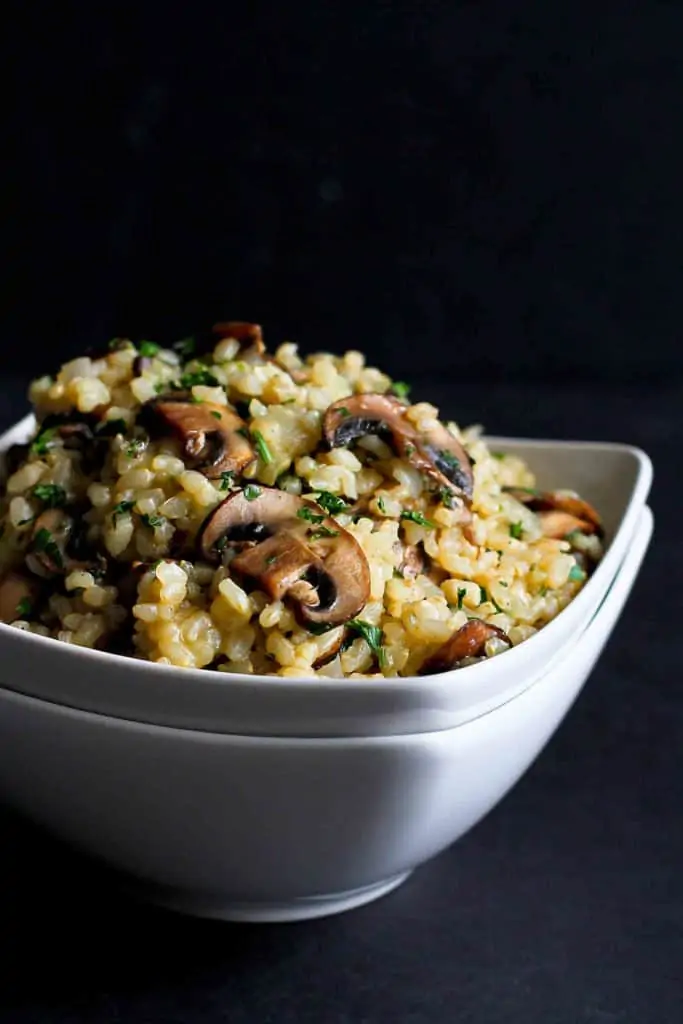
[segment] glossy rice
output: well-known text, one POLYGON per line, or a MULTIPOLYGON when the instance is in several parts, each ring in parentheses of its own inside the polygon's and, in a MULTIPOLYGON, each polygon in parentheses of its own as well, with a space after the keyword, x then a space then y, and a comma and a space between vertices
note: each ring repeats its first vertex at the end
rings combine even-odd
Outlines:
MULTIPOLYGON (((227 336, 199 354, 118 340, 100 356, 73 359, 55 375, 34 381, 29 392, 39 424, 86 419, 97 439, 94 456, 77 435, 64 437, 52 427, 40 430, 29 449, 13 453, 0 508, 0 573, 26 574, 26 554, 41 544, 50 559, 50 531, 37 525, 51 505, 73 517, 79 544, 52 561, 52 571, 29 574, 31 592, 2 616, 18 628, 77 645, 121 652, 167 665, 289 677, 411 677, 472 617, 498 627, 513 645, 524 641, 560 612, 582 587, 587 574, 569 538, 545 536, 539 515, 504 488, 535 488, 533 470, 518 458, 490 451, 479 430, 444 421, 447 430, 462 443, 473 464, 472 504, 440 487, 382 436, 368 434, 343 447, 329 449, 322 437, 323 415, 332 404, 359 394, 405 393, 383 371, 367 366, 360 351, 300 357, 294 344, 281 344, 272 357, 244 355, 240 340, 227 336), (237 490, 272 486, 317 502, 321 493, 339 497, 345 507, 332 518, 358 542, 368 564, 368 599, 352 620, 325 631, 309 629, 286 594, 275 599, 253 581, 231 571, 229 557, 212 564, 198 551, 197 534, 208 515, 237 490), (151 435, 140 425, 142 408, 182 385, 193 402, 238 410, 250 439, 258 438, 254 460, 239 473, 212 479, 190 464, 176 435, 151 435)), ((439 424, 439 411, 428 402, 406 403, 405 420, 421 435, 439 424)), ((507 643, 494 634, 480 653, 490 657, 507 649, 507 643)), ((600 557, 600 541, 595 536, 582 538, 594 564, 600 557)))

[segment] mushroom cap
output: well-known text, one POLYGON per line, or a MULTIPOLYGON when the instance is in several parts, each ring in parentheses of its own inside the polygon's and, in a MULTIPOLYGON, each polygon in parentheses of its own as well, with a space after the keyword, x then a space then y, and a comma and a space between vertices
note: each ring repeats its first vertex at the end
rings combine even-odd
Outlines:
POLYGON ((360 437, 369 434, 385 435, 401 458, 405 458, 416 468, 430 476, 442 486, 462 496, 468 501, 472 498, 473 478, 471 462, 464 448, 444 425, 439 424, 422 434, 405 416, 406 406, 395 397, 372 393, 352 396, 335 402, 327 409, 323 421, 323 435, 330 448, 345 447, 360 437))
POLYGON ((243 491, 238 491, 228 497, 210 513, 199 532, 198 543, 202 557, 215 564, 220 558, 220 548, 237 548, 238 552, 230 563, 230 571, 257 581, 259 586, 273 599, 287 599, 292 603, 302 624, 312 623, 339 625, 356 616, 366 603, 370 592, 370 578, 367 560, 355 538, 315 504, 274 488, 263 488, 253 500, 248 500, 243 491))
POLYGON ((226 471, 239 472, 255 460, 256 456, 248 438, 244 422, 236 413, 224 406, 207 402, 193 402, 187 393, 179 392, 154 399, 145 404, 143 418, 157 435, 163 433, 164 426, 179 438, 183 446, 183 452, 191 468, 198 470, 211 479, 219 478, 226 471))
POLYGON ((427 658, 420 668, 418 674, 425 675, 443 672, 457 668, 465 659, 483 657, 486 642, 495 637, 505 640, 511 647, 511 642, 505 632, 498 627, 473 618, 466 623, 451 636, 434 654, 427 658))
MULTIPOLYGON (((565 533, 569 533, 576 529, 588 534, 594 533, 601 537, 604 533, 601 517, 590 503, 578 497, 555 491, 538 491, 531 489, 505 487, 505 492, 527 507, 532 511, 539 513, 554 512, 563 513, 575 520, 575 525, 570 525, 565 533)), ((548 520, 559 529, 561 520, 548 520)))

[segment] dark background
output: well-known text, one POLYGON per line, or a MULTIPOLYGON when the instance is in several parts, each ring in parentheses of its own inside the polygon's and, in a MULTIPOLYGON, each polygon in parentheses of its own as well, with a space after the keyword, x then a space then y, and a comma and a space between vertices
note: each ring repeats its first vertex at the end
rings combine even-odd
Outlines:
POLYGON ((23 413, 27 378, 119 333, 170 341, 227 316, 260 320, 272 343, 295 338, 304 349, 357 347, 463 422, 482 421, 495 433, 622 440, 645 448, 654 457, 656 537, 624 617, 583 695, 548 749, 510 797, 472 833, 387 900, 340 918, 294 927, 241 928, 180 920, 121 901, 97 872, 6 813, 1 818, 0 1018, 4 1023, 235 1024, 385 1024, 678 1024, 683 997, 683 851, 679 626, 681 476, 683 164, 683 6, 677 3, 453 2, 292 3, 153 6, 19 4, 3 27, 5 191, 1 427, 23 413))

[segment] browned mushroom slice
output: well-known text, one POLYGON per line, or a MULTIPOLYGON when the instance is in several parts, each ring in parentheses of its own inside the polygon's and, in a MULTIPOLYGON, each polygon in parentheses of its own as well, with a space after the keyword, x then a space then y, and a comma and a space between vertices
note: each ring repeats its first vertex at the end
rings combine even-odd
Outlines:
POLYGON ((51 578, 65 573, 68 559, 66 550, 74 525, 74 520, 61 509, 48 509, 37 518, 34 524, 30 546, 25 559, 27 568, 34 574, 43 578, 51 578))
POLYGON ((0 580, 0 622, 10 623, 20 619, 27 619, 33 611, 40 594, 40 583, 35 579, 16 571, 8 571, 0 580))
POLYGON ((363 394, 339 400, 327 409, 323 422, 323 435, 330 448, 347 446, 359 438, 371 434, 378 434, 388 439, 400 457, 408 459, 413 466, 433 478, 441 485, 471 500, 473 486, 472 465, 463 447, 442 424, 423 434, 419 433, 405 416, 406 406, 396 398, 380 394, 363 394))
POLYGON ((369 567, 364 554, 354 537, 312 503, 274 488, 261 488, 259 494, 250 501, 243 490, 230 496, 207 517, 197 538, 202 557, 215 563, 226 549, 238 549, 230 564, 230 571, 251 579, 273 599, 286 599, 292 603, 302 624, 313 623, 339 625, 356 616, 368 600, 370 590, 369 567))
POLYGON ((402 560, 399 569, 403 576, 410 578, 414 578, 426 571, 427 567, 427 558, 421 546, 407 544, 403 545, 402 556, 402 560))
POLYGON ((538 512, 538 516, 544 536, 554 539, 561 539, 576 531, 586 534, 594 533, 594 526, 590 523, 566 512, 555 510, 538 512))
POLYGON ((531 489, 508 487, 504 491, 536 513, 555 511, 565 513, 582 522, 582 526, 569 527, 568 533, 575 529, 580 529, 586 533, 594 533, 601 537, 604 533, 601 518, 595 509, 586 501, 580 498, 552 491, 540 491, 531 489))
POLYGON ((476 619, 471 619, 458 630, 431 656, 425 661, 419 670, 418 675, 425 675, 443 672, 460 667, 464 661, 474 658, 480 658, 484 656, 486 643, 493 638, 498 638, 505 641, 511 646, 511 642, 504 631, 498 627, 476 619))
POLYGON ((317 670, 328 664, 341 652, 350 631, 346 628, 341 626, 331 630, 321 638, 321 645, 322 649, 320 653, 314 661, 311 667, 317 670))
POLYGON ((262 329, 260 325, 248 322, 234 321, 220 322, 213 326, 212 331, 221 338, 232 338, 240 343, 240 353, 242 357, 253 355, 261 356, 265 353, 266 349, 263 339, 262 329))
POLYGON ((183 448, 183 453, 190 467, 200 471, 210 479, 217 479, 226 471, 239 472, 257 458, 247 437, 245 424, 237 414, 223 406, 206 402, 194 403, 186 392, 158 397, 145 405, 142 419, 148 423, 155 434, 163 433, 164 428, 180 438, 183 448))

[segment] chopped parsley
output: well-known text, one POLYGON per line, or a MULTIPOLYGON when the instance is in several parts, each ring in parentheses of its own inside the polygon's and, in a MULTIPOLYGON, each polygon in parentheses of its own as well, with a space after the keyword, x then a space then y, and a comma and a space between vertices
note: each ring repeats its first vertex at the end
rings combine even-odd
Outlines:
POLYGON ((182 358, 186 359, 195 352, 195 338, 191 336, 175 342, 172 346, 173 350, 179 354, 182 358))
POLYGON ((115 525, 120 516, 126 514, 132 510, 135 504, 135 501, 125 500, 115 505, 112 511, 112 521, 115 525))
POLYGON ((297 511, 297 517, 312 523, 314 524, 318 524, 322 523, 325 517, 324 515, 314 513, 308 506, 304 506, 297 511))
POLYGON ((67 497, 66 492, 62 486, 55 484, 38 484, 33 489, 33 493, 35 497, 45 504, 46 508, 59 508, 65 506, 67 502, 67 497))
POLYGON ((377 500, 377 505, 381 513, 385 515, 387 514, 387 510, 385 501, 383 497, 379 497, 377 500))
POLYGON ((506 455, 505 453, 497 451, 493 451, 490 453, 492 457, 500 461, 504 459, 505 459, 506 455))
POLYGON ((510 523, 509 530, 510 537, 517 540, 521 540, 523 532, 523 526, 521 522, 514 523, 510 523))
POLYGON ((108 349, 111 351, 116 351, 134 347, 130 340, 119 337, 113 337, 108 343, 108 349))
POLYGON ((221 473, 220 484, 219 490, 223 491, 227 491, 232 484, 234 476, 234 471, 225 471, 221 473))
POLYGON ((403 510, 400 514, 400 519, 413 522, 420 526, 431 529, 435 529, 435 524, 431 521, 425 518, 421 512, 409 510, 403 510))
POLYGON ((345 418, 351 416, 350 411, 347 407, 343 406, 342 406, 340 407, 339 407, 338 411, 341 417, 345 418))
POLYGON ((261 488, 256 485, 248 484, 244 489, 244 496, 247 501, 252 501, 259 497, 261 493, 261 488))
POLYGON ((227 535, 222 535, 216 543, 214 548, 220 553, 222 553, 228 544, 228 539, 227 535))
POLYGON ((189 398, 189 401, 193 404, 204 404, 204 400, 198 397, 193 394, 191 394, 189 398))
POLYGON ((573 582, 580 582, 586 578, 586 574, 577 563, 571 569, 568 575, 568 579, 573 582))
POLYGON ((134 439, 129 442, 125 450, 127 457, 132 459, 141 453, 145 447, 145 442, 141 439, 134 439))
POLYGON ((394 567, 393 572, 393 577, 396 578, 403 579, 404 575, 400 568, 394 567))
POLYGON ((407 400, 409 396, 411 388, 406 382, 400 381, 396 381, 392 383, 390 391, 400 399, 407 400))
POLYGON ((413 455, 415 451, 415 446, 411 444, 406 444, 404 450, 405 456, 409 457, 413 455))
POLYGON ((29 597, 23 597, 16 606, 16 613, 20 618, 24 618, 30 615, 32 611, 32 603, 29 597))
POLYGON ((323 491, 318 492, 317 499, 317 503, 330 514, 338 514, 343 512, 348 508, 344 500, 328 491, 323 491))
POLYGON ((358 634, 366 642, 377 658, 380 668, 386 667, 386 653, 383 645, 384 641, 384 635, 383 630, 379 627, 358 619, 348 621, 347 626, 358 634))
POLYGON ((147 526, 151 528, 154 528, 161 525, 165 522, 165 517, 149 514, 142 514, 140 517, 142 522, 147 526))
POLYGON ((193 371, 184 373, 180 379, 180 383, 183 388, 188 390, 194 386, 199 385, 214 387, 212 386, 218 386, 219 382, 217 378, 211 373, 208 367, 198 364, 199 368, 193 371))
POLYGON ((582 531, 578 529, 574 529, 563 538, 564 540, 568 542, 572 545, 575 545, 577 539, 586 537, 582 531))
POLYGON ((449 488, 442 488, 439 492, 439 497, 442 504, 449 509, 454 509, 458 506, 453 493, 449 488))
POLYGON ((154 342, 145 340, 139 343, 139 351, 142 356, 151 357, 155 356, 160 351, 160 346, 154 342))
POLYGON ((272 554, 267 557, 266 556, 265 563, 267 565, 271 565, 277 560, 278 556, 277 554, 272 554))
POLYGON ((52 444, 54 437, 57 431, 57 427, 48 427, 39 433, 30 446, 31 453, 41 455, 47 454, 48 451, 52 444))
POLYGON ((457 609, 462 610, 463 603, 464 599, 467 595, 467 588, 457 588, 457 609))
POLYGON ((454 470, 459 469, 461 464, 460 461, 453 453, 446 449, 439 449, 439 454, 440 460, 446 464, 450 469, 454 470))
POLYGON ((310 532, 310 539, 315 540, 321 539, 327 537, 332 537, 339 536, 339 531, 325 526, 321 526, 310 532))
POLYGON ((216 419, 216 420, 221 421, 222 417, 221 413, 219 411, 215 410, 211 410, 211 416, 216 419))
POLYGON ((36 533, 33 544, 36 551, 43 552, 60 568, 63 567, 63 557, 61 552, 50 531, 45 528, 41 528, 36 533))
POLYGON ((253 430, 251 435, 258 455, 260 459, 266 466, 273 462, 273 456, 261 432, 257 430, 253 430))
POLYGON ((487 591, 485 587, 479 584, 480 594, 480 603, 485 603, 489 601, 489 597, 487 591))

